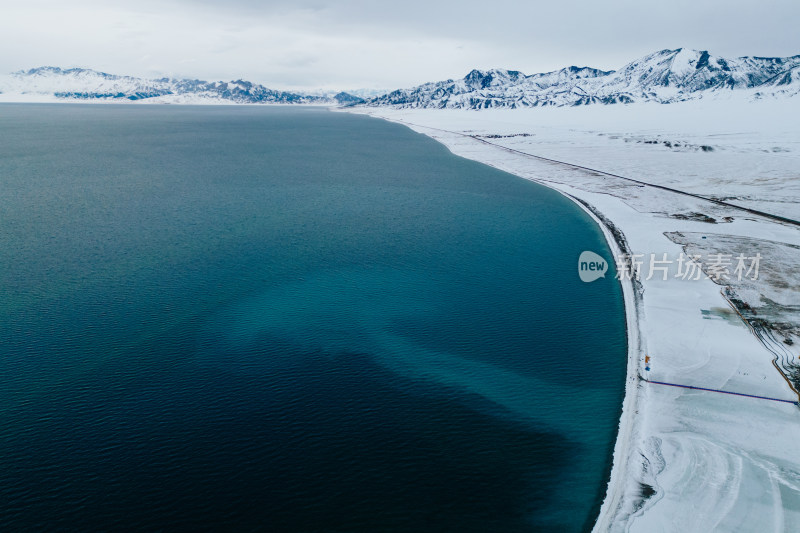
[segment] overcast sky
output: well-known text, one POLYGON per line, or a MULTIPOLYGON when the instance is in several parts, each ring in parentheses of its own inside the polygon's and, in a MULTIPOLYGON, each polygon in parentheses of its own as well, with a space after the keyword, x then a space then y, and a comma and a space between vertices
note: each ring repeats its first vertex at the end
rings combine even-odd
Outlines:
POLYGON ((721 56, 783 56, 800 54, 800 2, 796 0, 669 0, 554 0, 545 2, 514 0, 411 0, 383 2, 379 0, 164 0, 110 1, 92 0, 0 0, 0 73, 46 65, 92 68, 122 75, 190 77, 212 80, 248 79, 277 89, 368 88, 387 89, 412 86, 423 82, 464 76, 471 68, 508 68, 530 73, 548 71, 572 64, 613 70, 636 58, 659 49, 684 47, 706 49, 721 56))

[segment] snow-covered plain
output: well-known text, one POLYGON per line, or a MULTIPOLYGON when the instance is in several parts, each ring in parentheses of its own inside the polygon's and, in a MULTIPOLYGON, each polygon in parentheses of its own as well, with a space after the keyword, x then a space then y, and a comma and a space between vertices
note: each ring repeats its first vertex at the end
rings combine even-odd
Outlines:
POLYGON ((622 281, 628 322, 629 354, 626 393, 607 494, 595 531, 800 531, 800 409, 796 404, 658 385, 651 380, 757 395, 796 402, 800 349, 800 227, 732 207, 622 179, 611 174, 668 187, 800 221, 800 122, 800 98, 757 102, 729 99, 668 104, 647 104, 474 111, 376 108, 352 110, 404 124, 445 144, 454 153, 560 190, 593 215, 605 232, 613 253, 643 254, 641 281, 622 281), (703 255, 720 253, 762 255, 758 280, 709 280, 707 265, 700 280, 677 278, 680 254, 703 255), (648 280, 651 253, 661 260, 665 252, 669 260, 667 276, 657 270, 648 280), (534 158, 520 152, 557 160, 561 163, 534 158))

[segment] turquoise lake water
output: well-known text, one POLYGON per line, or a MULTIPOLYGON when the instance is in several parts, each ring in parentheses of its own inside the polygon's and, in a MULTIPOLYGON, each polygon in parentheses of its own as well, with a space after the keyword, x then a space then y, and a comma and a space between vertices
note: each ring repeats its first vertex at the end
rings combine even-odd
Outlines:
POLYGON ((590 529, 604 495, 624 390, 626 351, 622 294, 612 274, 590 284, 578 280, 577 257, 586 249, 611 257, 600 230, 583 211, 552 190, 451 154, 445 147, 404 127, 375 119, 313 108, 6 104, 0 107, 0 522, 5 530, 243 530, 322 532, 579 531, 590 529))

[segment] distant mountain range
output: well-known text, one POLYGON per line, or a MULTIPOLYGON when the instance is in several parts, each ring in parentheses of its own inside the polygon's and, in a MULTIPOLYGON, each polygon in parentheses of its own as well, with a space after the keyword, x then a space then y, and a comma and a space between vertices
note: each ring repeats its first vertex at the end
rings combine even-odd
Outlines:
POLYGON ((552 106, 573 106, 591 104, 608 104, 650 101, 669 103, 708 97, 718 97, 740 91, 747 97, 753 98, 794 96, 800 92, 800 55, 784 58, 744 57, 729 59, 713 56, 707 51, 677 49, 655 52, 628 64, 618 71, 605 71, 593 68, 572 66, 553 72, 529 75, 516 71, 497 69, 487 71, 473 70, 462 79, 428 83, 409 89, 399 90, 368 100, 365 106, 391 106, 401 108, 466 108, 471 109, 552 106))
POLYGON ((166 103, 206 103, 225 102, 255 104, 262 103, 321 104, 332 105, 351 105, 364 102, 361 98, 345 92, 322 94, 298 93, 274 90, 243 80, 210 82, 193 79, 173 79, 169 78, 149 79, 116 75, 83 68, 62 69, 57 67, 41 67, 23 71, 19 71, 0 79, 0 92, 5 96, 18 97, 22 99, 51 98, 63 100, 147 101, 166 103))
POLYGON ((0 100, 54 99, 59 100, 145 101, 164 103, 241 103, 252 104, 277 103, 410 108, 461 108, 472 109, 628 103, 646 101, 669 103, 702 98, 717 98, 735 94, 751 99, 795 96, 800 92, 800 55, 782 58, 746 57, 727 59, 712 55, 706 51, 677 49, 655 52, 628 64, 616 71, 571 66, 552 72, 527 75, 515 70, 494 69, 487 71, 473 70, 462 79, 428 83, 409 89, 403 89, 376 96, 368 91, 356 95, 345 92, 321 94, 279 91, 243 80, 209 82, 200 80, 163 78, 151 79, 115 75, 88 69, 76 68, 41 67, 13 73, 0 79, 0 100))

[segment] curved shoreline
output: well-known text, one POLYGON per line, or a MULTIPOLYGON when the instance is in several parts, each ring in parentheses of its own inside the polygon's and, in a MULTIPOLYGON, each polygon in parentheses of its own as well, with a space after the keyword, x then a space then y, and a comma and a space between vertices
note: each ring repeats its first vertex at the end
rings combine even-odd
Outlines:
MULTIPOLYGON (((796 484, 800 463, 792 452, 800 435, 796 408, 791 401, 766 402, 744 397, 717 394, 714 390, 743 391, 755 397, 796 398, 796 392, 775 369, 773 352, 745 323, 724 319, 732 304, 720 292, 720 284, 712 279, 687 278, 673 263, 663 274, 622 282, 628 352, 625 393, 602 502, 598 496, 584 528, 599 532, 672 528, 700 532, 719 528, 758 531, 772 523, 775 531, 800 528, 800 489, 796 484), (661 381, 693 386, 689 389, 647 386, 643 362, 645 352, 657 359, 653 375, 661 381)), ((707 182, 725 174, 730 193, 750 194, 749 164, 759 163, 780 172, 786 161, 755 157, 740 140, 722 144, 732 151, 716 161, 697 161, 692 152, 672 153, 665 171, 654 169, 651 158, 659 155, 646 147, 595 146, 593 139, 617 123, 617 115, 589 122, 601 130, 573 130, 569 115, 506 114, 442 113, 437 110, 362 109, 353 111, 401 124, 442 144, 452 153, 548 187, 574 201, 598 223, 611 250, 634 254, 640 258, 676 257, 691 251, 704 254, 760 251, 770 264, 764 281, 758 279, 749 303, 758 307, 758 296, 772 295, 786 305, 797 293, 796 286, 779 284, 797 263, 800 240, 796 227, 775 219, 751 215, 735 206, 725 206, 660 188, 565 162, 574 149, 589 147, 595 150, 590 155, 619 174, 657 175, 689 190, 698 184, 697 173, 701 170, 707 182), (525 130, 542 134, 540 142, 553 144, 558 161, 535 155, 537 142, 525 140, 494 144, 482 137, 525 130)), ((634 135, 647 135, 640 114, 651 123, 663 124, 667 138, 683 132, 673 122, 673 114, 695 125, 703 116, 716 117, 716 108, 699 116, 693 108, 639 108, 631 126, 634 135)), ((727 128, 736 133, 753 117, 747 113, 727 128)), ((765 146, 786 138, 763 133, 756 140, 765 146)), ((764 125, 774 131, 781 118, 770 114, 764 125)), ((793 316, 784 312, 775 317, 795 324, 793 316)), ((757 208, 772 196, 754 196, 757 208)), ((717 133, 701 130, 702 139, 717 133)))
MULTIPOLYGON (((607 484, 606 492, 592 531, 609 531, 615 518, 622 509, 625 490, 625 481, 630 478, 629 469, 633 443, 638 427, 636 415, 639 399, 639 358, 641 343, 641 334, 639 326, 639 308, 636 289, 633 280, 619 280, 622 291, 626 324, 627 358, 627 368, 625 380, 625 391, 617 434, 613 451, 610 477, 607 484)), ((619 229, 612 230, 610 221, 601 219, 589 205, 569 194, 554 187, 549 186, 575 203, 595 221, 600 228, 613 255, 618 256, 629 252, 626 242, 618 240, 617 234, 624 236, 619 229)))
MULTIPOLYGON (((632 455, 635 448, 634 442, 639 431, 639 421, 636 416, 640 400, 640 380, 639 369, 642 338, 640 324, 641 288, 637 288, 633 280, 619 280, 623 295, 627 350, 627 360, 625 380, 625 390, 617 432, 612 455, 612 462, 605 495, 592 528, 592 532, 609 531, 623 511, 626 490, 628 481, 634 477, 630 471, 632 455)), ((613 256, 617 257, 631 252, 621 230, 608 219, 594 206, 547 181, 524 176, 484 161, 478 161, 526 180, 531 181, 557 192, 571 201, 591 217, 599 227, 613 256)), ((435 130, 465 137, 472 137, 461 133, 417 124, 410 124, 404 121, 378 115, 369 115, 414 129, 414 127, 435 130)), ((426 135, 441 144, 448 145, 434 136, 426 135)), ((484 141, 485 143, 500 149, 504 148, 484 141)))

